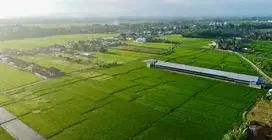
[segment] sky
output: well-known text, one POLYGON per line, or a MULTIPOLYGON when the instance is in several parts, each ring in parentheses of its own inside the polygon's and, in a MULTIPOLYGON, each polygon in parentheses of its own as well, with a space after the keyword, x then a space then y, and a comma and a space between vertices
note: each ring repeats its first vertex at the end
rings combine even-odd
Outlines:
POLYGON ((272 10, 269 9, 272 5, 272 0, 0 0, 0 18, 20 17, 35 16, 42 16, 64 14, 62 15, 85 16, 141 16, 145 17, 162 16, 178 17, 205 16, 268 16, 272 15, 272 10))

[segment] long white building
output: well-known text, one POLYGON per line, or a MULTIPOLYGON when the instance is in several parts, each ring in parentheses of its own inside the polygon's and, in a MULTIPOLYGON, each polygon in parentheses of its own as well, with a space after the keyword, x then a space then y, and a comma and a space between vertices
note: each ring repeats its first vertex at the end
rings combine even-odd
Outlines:
POLYGON ((147 67, 154 67, 171 70, 185 73, 197 75, 224 80, 238 83, 255 86, 256 85, 260 82, 260 78, 256 76, 247 75, 243 74, 234 73, 211 69, 198 67, 181 64, 173 63, 157 60, 150 59, 145 61, 147 63, 147 67))

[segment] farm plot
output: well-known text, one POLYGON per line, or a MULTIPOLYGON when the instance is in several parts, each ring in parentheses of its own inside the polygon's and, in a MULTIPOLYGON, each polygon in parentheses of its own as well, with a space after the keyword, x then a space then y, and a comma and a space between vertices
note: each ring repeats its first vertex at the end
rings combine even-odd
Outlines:
POLYGON ((162 36, 158 38, 163 39, 178 43, 179 43, 179 46, 184 47, 203 48, 207 48, 211 47, 208 45, 213 41, 212 39, 196 38, 187 38, 183 37, 180 35, 165 35, 167 36, 162 36))
POLYGON ((232 124, 238 122, 242 117, 243 111, 254 102, 257 97, 263 94, 263 90, 252 89, 248 87, 206 79, 173 73, 158 69, 153 69, 145 68, 144 62, 131 62, 126 65, 98 70, 51 80, 39 85, 32 87, 20 92, 0 95, 5 98, 0 104, 8 110, 16 115, 25 123, 50 140, 60 140, 91 139, 95 140, 108 139, 195 139, 219 140, 230 129, 232 129, 232 124), (230 92, 223 89, 232 89, 230 92), (99 77, 110 77, 105 79, 99 77))
POLYGON ((122 50, 113 49, 109 49, 107 53, 105 53, 93 52, 92 55, 96 58, 90 60, 93 61, 97 61, 105 63, 111 63, 115 62, 119 64, 123 64, 129 62, 140 59, 148 58, 148 57, 152 56, 152 54, 137 52, 128 51, 122 50))
POLYGON ((30 56, 18 56, 17 58, 21 59, 27 62, 35 63, 47 68, 54 67, 66 73, 70 73, 74 71, 84 70, 85 69, 90 68, 93 66, 91 65, 87 65, 79 64, 75 62, 70 62, 65 60, 59 59, 61 58, 56 58, 51 55, 46 54, 48 55, 38 54, 40 55, 30 56))
POLYGON ((248 64, 243 60, 236 55, 232 53, 215 51, 213 50, 198 50, 192 49, 192 51, 188 53, 188 49, 176 48, 175 53, 168 56, 170 62, 178 63, 195 66, 220 70, 225 71, 251 75, 258 75, 256 71, 248 64), (184 50, 187 53, 183 53, 184 50))
POLYGON ((145 47, 157 48, 164 49, 168 49, 174 46, 174 44, 166 43, 153 43, 149 42, 145 43, 138 43, 130 41, 125 41, 126 44, 134 46, 145 47))
POLYGON ((115 47, 114 49, 122 50, 126 51, 139 52, 143 53, 156 54, 164 54, 168 52, 168 49, 153 48, 149 47, 144 47, 140 46, 142 47, 132 46, 121 46, 119 47, 115 47))
POLYGON ((3 140, 13 140, 13 139, 5 130, 0 127, 0 139, 3 140))
POLYGON ((67 45, 69 41, 74 40, 87 40, 90 38, 98 38, 105 37, 118 36, 118 34, 75 34, 73 35, 62 35, 54 36, 39 38, 29 38, 20 40, 16 40, 0 41, 0 49, 11 49, 26 50, 30 50, 34 48, 41 47, 47 47, 47 46, 56 44, 63 45, 67 45))
POLYGON ((17 69, 4 64, 0 63, 0 77, 1 81, 0 86, 0 91, 6 90, 14 88, 36 82, 43 79, 29 73, 23 72, 17 69))
POLYGON ((261 57, 254 55, 246 55, 247 60, 248 59, 261 69, 269 76, 272 77, 272 73, 271 69, 272 63, 272 56, 271 58, 261 57))

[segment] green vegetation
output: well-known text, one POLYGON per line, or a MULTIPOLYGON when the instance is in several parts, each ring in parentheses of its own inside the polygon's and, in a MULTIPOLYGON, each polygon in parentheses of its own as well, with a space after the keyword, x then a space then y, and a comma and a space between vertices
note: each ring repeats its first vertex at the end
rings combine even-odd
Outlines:
POLYGON ((122 46, 118 47, 113 48, 115 49, 123 50, 125 51, 140 52, 144 53, 157 54, 164 54, 168 52, 168 49, 154 48, 149 47, 137 46, 122 46))
POLYGON ((216 51, 215 50, 199 49, 180 48, 176 48, 174 53, 169 56, 165 59, 171 62, 184 64, 214 69, 232 72, 245 74, 254 75, 258 75, 252 67, 239 57, 233 53, 216 51))
POLYGON ((192 47, 203 48, 207 48, 211 47, 208 45, 213 41, 212 39, 198 38, 187 38, 183 37, 180 35, 165 35, 167 36, 163 36, 159 37, 159 39, 163 39, 178 43, 179 43, 180 46, 185 47, 192 47))
POLYGON ((3 140, 13 140, 13 139, 5 130, 0 127, 0 139, 3 140))
POLYGON ((111 63, 115 62, 119 64, 123 64, 128 62, 140 59, 143 59, 153 55, 149 54, 137 52, 126 51, 114 49, 109 49, 107 53, 94 52, 92 53, 95 58, 92 60, 92 58, 91 57, 91 61, 102 61, 104 63, 111 63))
POLYGON ((71 62, 61 59, 48 55, 44 55, 40 54, 41 55, 29 56, 18 56, 17 58, 21 59, 27 62, 35 63, 47 68, 54 67, 62 71, 63 72, 68 73, 81 70, 82 70, 93 67, 91 66, 93 65, 88 65, 78 64, 74 62, 71 62))
POLYGON ((21 71, 17 69, 4 64, 0 63, 0 73, 1 73, 0 77, 1 81, 0 86, 0 91, 6 90, 18 87, 18 86, 22 86, 28 84, 41 80, 42 79, 34 75, 24 72, 21 71))
POLYGON ((137 46, 142 47, 140 46, 144 47, 159 48, 164 49, 168 49, 174 45, 175 44, 163 43, 153 43, 149 42, 145 43, 138 43, 130 41, 128 41, 124 42, 130 45, 137 46))
POLYGON ((87 40, 90 38, 98 38, 105 37, 116 36, 119 34, 76 34, 72 35, 62 35, 54 36, 39 38, 29 38, 20 40, 16 40, 0 41, 0 49, 13 49, 24 50, 28 50, 39 47, 46 47, 50 45, 56 44, 63 45, 67 45, 69 41, 74 40, 87 40))
POLYGON ((0 95, 0 101, 0 105, 16 115, 24 122, 42 135, 51 140, 98 139, 180 139, 187 139, 218 140, 233 127, 232 124, 241 120, 243 111, 247 109, 257 98, 264 93, 262 90, 253 89, 245 86, 227 83, 174 73, 158 69, 153 69, 145 68, 144 62, 132 62, 125 65, 116 67, 101 69, 80 74, 51 80, 39 85, 32 87, 20 92, 0 95))
POLYGON ((272 46, 272 42, 270 41, 255 41, 252 43, 248 45, 254 49, 254 53, 248 54, 246 54, 246 57, 252 62, 265 72, 267 75, 272 76, 272 52, 271 48, 272 46))

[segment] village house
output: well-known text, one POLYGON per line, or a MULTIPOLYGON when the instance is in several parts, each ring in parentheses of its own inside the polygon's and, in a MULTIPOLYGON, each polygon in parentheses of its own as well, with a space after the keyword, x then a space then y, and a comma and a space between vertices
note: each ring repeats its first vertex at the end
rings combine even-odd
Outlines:
POLYGON ((145 43, 146 42, 146 38, 138 38, 134 41, 137 43, 145 43))
POLYGON ((85 52, 80 54, 81 56, 90 58, 91 56, 91 54, 89 53, 88 53, 85 52))
POLYGON ((49 51, 54 52, 62 52, 67 50, 65 46, 60 46, 54 45, 56 46, 49 47, 49 51))
POLYGON ((9 59, 3 56, 0 56, 0 62, 6 63, 8 60, 9 59))

